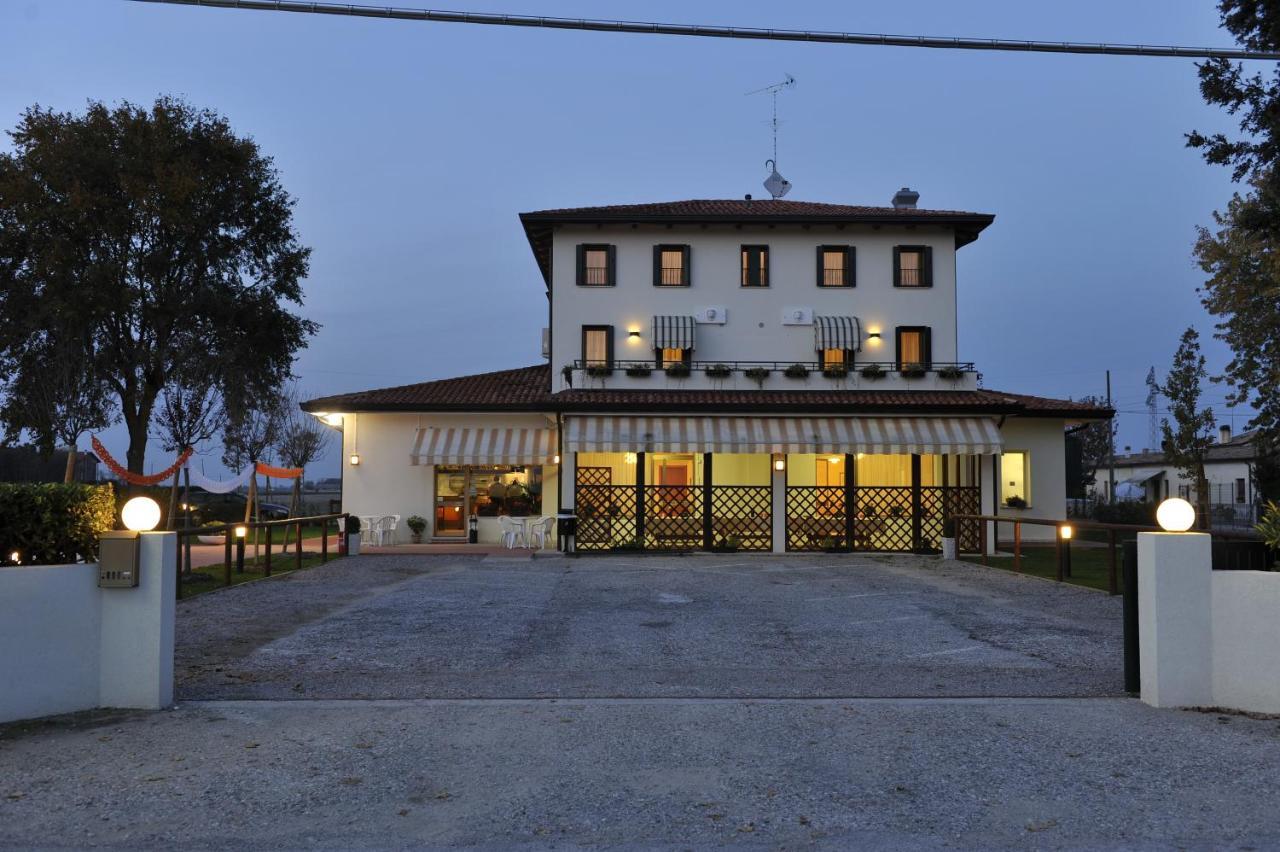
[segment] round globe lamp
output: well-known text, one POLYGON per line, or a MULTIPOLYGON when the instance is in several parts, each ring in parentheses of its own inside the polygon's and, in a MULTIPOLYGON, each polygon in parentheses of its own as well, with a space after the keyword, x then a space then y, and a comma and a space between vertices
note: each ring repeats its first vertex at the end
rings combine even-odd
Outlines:
POLYGON ((1195 509, 1187 500, 1180 498, 1170 498, 1163 501, 1157 509, 1156 518, 1160 527, 1169 532, 1184 532, 1190 530, 1195 524, 1195 509))
POLYGON ((153 499, 146 497, 135 497, 126 502, 122 508, 121 519, 127 529, 133 531, 151 531, 160 523, 161 511, 159 506, 153 499))

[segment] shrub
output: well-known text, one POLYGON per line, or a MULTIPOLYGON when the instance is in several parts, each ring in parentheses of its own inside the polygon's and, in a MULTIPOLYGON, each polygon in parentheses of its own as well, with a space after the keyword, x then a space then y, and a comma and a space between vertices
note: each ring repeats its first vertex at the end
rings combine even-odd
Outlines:
POLYGON ((666 375, 671 378, 687 378, 690 374, 690 367, 686 364, 678 362, 667 365, 665 369, 666 375))
POLYGON ((112 485, 102 485, 35 483, 0 483, 0 558, 7 560, 10 553, 17 551, 21 563, 47 565, 96 560, 98 540, 101 534, 115 527, 116 506, 112 485))
POLYGON ((877 364, 871 364, 864 367, 861 371, 862 377, 867 379, 874 380, 882 378, 887 374, 884 368, 877 364))
POLYGON ((798 379, 803 379, 809 377, 809 369, 801 364, 797 363, 789 366, 784 370, 784 374, 787 378, 798 379))
POLYGON ((651 376, 652 368, 647 366, 633 366, 626 369, 626 375, 630 377, 646 377, 651 376))
POLYGON ((418 535, 422 535, 428 525, 426 519, 420 516, 414 515, 406 519, 406 524, 413 534, 418 535))
POLYGON ((1018 495, 1010 495, 1005 501, 1005 505, 1010 508, 1025 509, 1028 505, 1026 500, 1022 497, 1018 495))
POLYGON ((355 515, 348 515, 345 524, 344 530, 347 535, 359 534, 361 530, 361 522, 359 517, 355 515))
POLYGON ((762 386, 765 380, 770 376, 771 372, 768 368, 762 367, 752 367, 744 371, 744 375, 749 379, 756 383, 758 386, 762 386))
POLYGON ((900 373, 905 378, 921 378, 925 376, 927 371, 923 364, 903 364, 900 373))
POLYGON ((731 376, 732 372, 731 368, 723 364, 715 364, 706 368, 705 372, 708 377, 715 378, 726 378, 731 376))
POLYGON ((964 371, 956 366, 947 366, 938 370, 938 375, 941 379, 954 381, 962 379, 964 375, 964 371))
POLYGON ((1280 505, 1273 501, 1267 501, 1262 519, 1256 526, 1256 530, 1269 547, 1280 550, 1280 505))

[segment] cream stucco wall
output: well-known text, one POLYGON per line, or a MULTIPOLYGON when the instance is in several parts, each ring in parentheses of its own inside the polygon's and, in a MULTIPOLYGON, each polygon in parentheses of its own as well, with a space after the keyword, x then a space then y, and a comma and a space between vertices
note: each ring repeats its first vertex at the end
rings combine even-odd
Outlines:
MULTIPOLYGON (((396 543, 410 542, 412 536, 404 520, 417 513, 428 520, 427 538, 434 534, 435 467, 428 465, 413 465, 411 455, 418 429, 423 427, 554 428, 554 416, 526 413, 392 413, 370 412, 343 415, 343 511, 358 515, 380 515, 399 514, 401 518, 396 534, 396 543), (353 453, 360 456, 360 464, 352 465, 349 459, 353 453)), ((554 515, 557 510, 558 472, 554 465, 544 465, 542 515, 554 515)), ((484 518, 479 521, 480 542, 499 543, 500 535, 496 518, 484 518)))
MULTIPOLYGON (((957 361, 956 294, 956 254, 952 230, 926 224, 913 229, 886 227, 876 231, 867 226, 798 228, 753 226, 670 229, 653 227, 562 228, 555 233, 553 251, 552 367, 557 389, 563 384, 559 369, 581 358, 581 330, 584 325, 613 325, 614 353, 617 360, 653 360, 652 325, 653 315, 691 315, 710 307, 726 308, 727 323, 697 325, 696 361, 816 361, 813 325, 783 325, 783 308, 806 307, 817 315, 851 315, 860 318, 864 340, 856 361, 892 361, 895 357, 895 326, 930 326, 934 362, 957 361), (585 287, 576 285, 576 247, 584 242, 616 245, 617 286, 585 287), (853 245, 856 249, 856 286, 852 288, 816 287, 816 247, 825 244, 853 245), (895 245, 931 245, 934 286, 927 288, 893 287, 893 249, 895 245), (668 243, 691 245, 691 287, 653 287, 653 246, 668 243), (739 285, 740 247, 744 244, 768 244, 770 269, 768 288, 744 288, 739 285), (878 342, 866 338, 873 330, 883 335, 878 342), (627 337, 631 329, 641 332, 638 340, 627 337)), ((969 389, 975 386, 972 374, 957 382, 929 377, 911 380, 892 375, 871 383, 855 375, 838 385, 815 376, 803 383, 775 374, 765 387, 790 389, 870 386, 880 389, 891 387, 969 389)), ((712 380, 697 374, 673 386, 754 389, 756 384, 738 374, 727 380, 712 380)), ((662 387, 671 381, 660 375, 634 379, 617 373, 606 381, 609 388, 662 387)))
MULTIPOLYGON (((999 504, 998 514, 1056 520, 1066 519, 1065 423, 1062 419, 1042 418, 1015 418, 1008 418, 1000 430, 1006 451, 1022 451, 1028 454, 1030 494, 1027 509, 1016 509, 999 504)), ((1022 535, 1025 540, 1052 540, 1056 535, 1054 527, 1023 525, 1022 535)), ((1012 535, 1012 529, 1002 524, 999 536, 1003 539, 1012 535)), ((983 483, 984 492, 993 489, 989 471, 983 483)), ((994 497, 999 500, 1000 492, 996 488, 994 497)))

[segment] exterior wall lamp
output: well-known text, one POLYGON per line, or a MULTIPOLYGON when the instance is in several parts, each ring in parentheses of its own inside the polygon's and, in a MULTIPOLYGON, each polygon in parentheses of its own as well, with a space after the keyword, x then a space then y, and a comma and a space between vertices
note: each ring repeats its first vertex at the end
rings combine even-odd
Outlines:
POLYGON ((877 344, 881 341, 881 331, 869 331, 867 336, 870 343, 877 344))
POLYGON ((631 329, 628 333, 628 338, 629 342, 639 342, 641 335, 640 331, 637 329, 631 329))
POLYGON ((774 454, 773 465, 773 470, 780 472, 785 471, 786 467, 785 455, 778 453, 780 454, 774 454))
POLYGON ((349 458, 350 466, 358 466, 361 462, 361 456, 357 453, 352 453, 349 458))

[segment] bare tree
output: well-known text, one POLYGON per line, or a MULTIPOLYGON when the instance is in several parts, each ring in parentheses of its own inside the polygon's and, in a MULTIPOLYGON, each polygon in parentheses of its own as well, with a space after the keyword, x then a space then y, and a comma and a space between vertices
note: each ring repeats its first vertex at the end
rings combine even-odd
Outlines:
MULTIPOLYGON (((298 396, 296 388, 287 395, 288 412, 275 447, 278 458, 282 466, 303 469, 323 456, 329 444, 331 432, 313 416, 302 411, 298 406, 298 396)), ((294 478, 289 514, 296 516, 300 512, 302 477, 294 478)), ((302 547, 300 539, 297 546, 302 547)), ((286 550, 288 540, 286 535, 286 550)))
MULTIPOLYGON (((214 383, 206 374, 182 377, 163 391, 159 401, 156 423, 159 429, 163 448, 168 452, 182 453, 188 448, 194 448, 201 442, 210 440, 217 432, 221 415, 221 399, 214 383)), ((176 529, 177 501, 179 489, 178 477, 175 476, 171 491, 169 509, 169 529, 176 529)), ((185 504, 190 505, 190 472, 184 470, 186 491, 185 504)))
MULTIPOLYGON (((241 470, 247 465, 255 465, 261 461, 266 461, 278 438, 284 417, 285 410, 279 397, 254 401, 239 397, 223 399, 227 414, 223 430, 223 462, 234 470, 241 470)), ((245 509, 244 522, 248 523, 251 519, 260 520, 260 512, 257 502, 257 475, 255 471, 251 477, 245 509)), ((255 559, 257 555, 257 536, 255 531, 255 559)))

